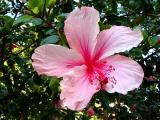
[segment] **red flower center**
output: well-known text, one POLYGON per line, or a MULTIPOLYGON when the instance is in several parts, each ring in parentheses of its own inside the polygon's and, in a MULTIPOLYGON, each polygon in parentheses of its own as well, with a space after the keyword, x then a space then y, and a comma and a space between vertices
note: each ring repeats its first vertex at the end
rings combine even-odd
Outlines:
POLYGON ((108 88, 106 87, 110 87, 107 89, 113 88, 116 84, 117 81, 116 80, 114 76, 113 75, 115 71, 115 68, 111 65, 107 64, 107 62, 105 61, 101 62, 97 62, 93 64, 89 63, 91 64, 87 64, 88 70, 87 68, 87 72, 89 76, 89 80, 92 85, 94 80, 99 80, 100 84, 101 84, 101 88, 96 88, 99 89, 105 90, 108 88))

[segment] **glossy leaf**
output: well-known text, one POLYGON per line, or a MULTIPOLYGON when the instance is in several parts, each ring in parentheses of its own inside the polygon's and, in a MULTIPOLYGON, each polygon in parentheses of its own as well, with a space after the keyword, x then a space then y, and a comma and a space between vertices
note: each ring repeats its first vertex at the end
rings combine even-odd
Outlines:
POLYGON ((56 43, 59 39, 60 38, 56 35, 52 35, 52 36, 47 37, 43 39, 41 43, 42 45, 45 44, 51 44, 56 43))

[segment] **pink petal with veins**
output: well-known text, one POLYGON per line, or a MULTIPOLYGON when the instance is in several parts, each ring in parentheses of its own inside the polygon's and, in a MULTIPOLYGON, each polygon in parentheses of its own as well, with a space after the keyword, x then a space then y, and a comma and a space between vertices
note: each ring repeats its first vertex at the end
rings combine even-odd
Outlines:
POLYGON ((32 56, 32 61, 33 59, 32 65, 33 67, 37 72, 40 76, 42 74, 50 76, 61 76, 66 72, 67 72, 73 68, 74 67, 80 65, 84 63, 83 58, 75 51, 71 49, 66 48, 58 45, 48 44, 49 45, 44 45, 37 48, 32 56))
POLYGON ((116 83, 109 82, 106 87, 106 91, 110 92, 111 93, 116 92, 124 94, 127 94, 128 91, 134 90, 134 89, 139 87, 142 82, 144 75, 144 73, 142 67, 135 61, 127 57, 119 55, 115 55, 113 56, 108 57, 105 59, 107 62, 107 64, 111 64, 114 68, 116 70, 112 73, 116 83), (111 88, 111 84, 113 85, 111 88))
POLYGON ((111 28, 107 30, 102 30, 104 31, 100 32, 97 38, 97 42, 94 53, 95 58, 93 59, 101 59, 114 54, 119 52, 123 52, 127 50, 129 50, 134 47, 138 46, 138 45, 143 39, 143 37, 140 31, 136 30, 132 30, 128 27, 122 26, 112 26, 111 28))
POLYGON ((77 67, 68 73, 64 76, 62 81, 61 82, 61 87, 62 91, 60 97, 63 103, 63 106, 67 106, 69 109, 79 111, 83 110, 87 105, 91 99, 94 94, 99 91, 99 89, 100 85, 98 80, 96 79, 94 79, 92 83, 87 79, 89 78, 86 72, 87 67, 83 65, 84 66, 77 67))
POLYGON ((99 20, 99 15, 98 11, 91 7, 81 7, 81 9, 78 8, 74 10, 69 15, 65 22, 64 31, 69 44, 71 48, 75 49, 76 50, 83 55, 85 59, 90 59, 91 53, 92 53, 96 43, 96 39, 97 35, 99 32, 99 28, 98 24, 99 20))

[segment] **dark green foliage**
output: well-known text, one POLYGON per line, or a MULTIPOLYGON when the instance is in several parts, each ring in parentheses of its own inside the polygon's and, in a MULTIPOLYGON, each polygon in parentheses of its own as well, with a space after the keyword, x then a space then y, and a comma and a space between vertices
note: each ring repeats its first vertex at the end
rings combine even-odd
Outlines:
POLYGON ((1 0, 0 3, 0 119, 4 120, 7 119, 17 119, 24 120, 28 119, 30 120, 34 119, 47 120, 75 120, 75 118, 85 120, 91 119, 86 112, 87 108, 80 113, 69 110, 68 109, 60 108, 59 103, 59 98, 60 90, 59 85, 60 79, 47 77, 48 76, 38 76, 31 66, 31 56, 33 53, 35 48, 43 44, 57 44, 65 46, 68 46, 65 38, 63 29, 65 20, 68 13, 78 6, 94 6, 100 13, 101 20, 99 23, 101 30, 108 28, 112 25, 125 25, 133 28, 138 27, 142 29, 144 40, 137 48, 133 48, 130 52, 121 53, 132 58, 141 64, 145 72, 145 76, 144 81, 139 89, 128 93, 127 95, 123 95, 115 93, 111 94, 101 91, 94 96, 88 106, 92 106, 95 111, 95 114, 92 118, 92 120, 110 120, 114 119, 121 120, 156 120, 160 119, 160 40, 160 0, 84 0, 80 0, 78 3, 74 1, 70 0, 28 0, 24 2, 26 0, 1 0))

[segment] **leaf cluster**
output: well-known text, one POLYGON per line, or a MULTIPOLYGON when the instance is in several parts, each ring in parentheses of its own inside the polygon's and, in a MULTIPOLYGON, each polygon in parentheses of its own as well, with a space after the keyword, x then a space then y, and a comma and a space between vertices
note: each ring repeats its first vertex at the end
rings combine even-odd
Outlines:
POLYGON ((33 120, 31 119, 54 120, 98 120, 111 120, 115 119, 120 120, 156 120, 160 119, 160 62, 160 0, 114 0, 79 0, 79 2, 72 0, 1 0, 0 3, 0 119, 4 120, 8 119, 33 120), (68 46, 64 33, 63 26, 64 28, 64 22, 69 12, 79 6, 93 6, 100 12, 100 20, 99 24, 101 30, 109 28, 112 25, 123 25, 139 29, 143 32, 144 40, 137 48, 133 48, 130 52, 121 53, 132 58, 141 64, 145 72, 145 78, 140 88, 125 95, 116 94, 111 94, 101 91, 94 96, 88 107, 92 106, 95 111, 95 115, 91 117, 88 116, 86 112, 87 108, 80 112, 74 112, 65 108, 61 108, 59 105, 59 98, 60 92, 59 83, 61 79, 53 78, 45 76, 38 76, 36 72, 33 69, 31 63, 31 56, 33 53, 35 48, 44 44, 56 44, 66 46, 68 46))

